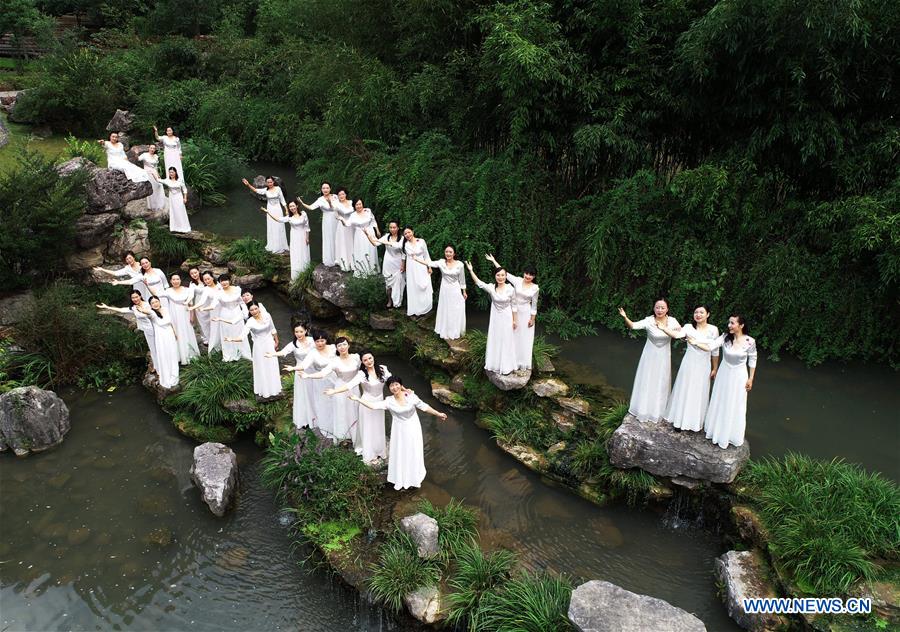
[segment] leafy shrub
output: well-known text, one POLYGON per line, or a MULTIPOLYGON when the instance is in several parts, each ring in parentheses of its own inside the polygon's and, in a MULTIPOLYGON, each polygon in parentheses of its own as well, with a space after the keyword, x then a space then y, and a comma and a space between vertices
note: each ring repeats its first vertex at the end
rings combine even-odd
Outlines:
POLYGON ((801 590, 821 596, 845 594, 857 580, 874 578, 880 570, 876 560, 880 558, 897 562, 900 549, 900 531, 897 518, 900 514, 900 487, 877 474, 869 474, 859 467, 836 459, 830 462, 815 460, 803 455, 791 453, 779 459, 773 458, 750 462, 740 475, 739 482, 750 487, 749 495, 759 506, 764 523, 771 535, 769 550, 782 569, 791 575, 801 590))
POLYGON ((535 336, 533 344, 532 355, 532 365, 536 368, 550 364, 554 358, 558 355, 560 351, 559 347, 550 343, 542 336, 535 336))
POLYGON ((439 529, 438 541, 442 559, 446 565, 464 547, 469 546, 475 541, 478 535, 477 526, 477 513, 474 509, 464 506, 461 501, 452 498, 444 508, 435 507, 428 499, 422 499, 419 504, 419 511, 435 519, 439 529))
POLYGON ((273 254, 266 250, 265 245, 260 239, 246 237, 231 242, 225 250, 224 255, 230 261, 236 261, 246 266, 248 270, 268 277, 273 275, 278 266, 279 261, 273 254))
POLYGON ((335 552, 341 550, 351 541, 362 533, 361 529, 355 524, 344 521, 330 521, 321 523, 307 523, 301 530, 304 536, 313 542, 325 552, 335 552))
POLYGON ((484 415, 484 420, 497 440, 508 445, 517 444, 522 444, 542 450, 546 449, 560 440, 560 434, 554 423, 545 418, 543 411, 520 403, 502 412, 491 412, 484 415))
POLYGON ((372 574, 369 585, 372 594, 376 601, 381 603, 397 613, 404 609, 404 597, 419 588, 436 585, 440 579, 440 567, 435 561, 421 559, 418 555, 416 546, 408 534, 397 528, 381 547, 379 561, 371 566, 372 574))
POLYGON ((140 373, 140 367, 133 363, 128 363, 120 361, 114 361, 104 365, 86 367, 82 375, 77 379, 77 384, 80 389, 92 389, 100 391, 132 383, 140 373))
POLYGON ((456 569, 448 584, 453 591, 447 596, 448 612, 447 623, 457 629, 464 624, 470 632, 483 629, 478 616, 481 610, 481 603, 485 594, 496 591, 509 579, 516 560, 515 554, 505 549, 486 554, 473 542, 458 548, 455 559, 456 569))
POLYGON ((305 299, 305 290, 312 285, 314 266, 310 265, 297 274, 292 280, 289 287, 288 292, 289 297, 293 304, 297 306, 302 305, 305 299))
POLYGON ((197 249, 193 241, 177 237, 172 234, 168 227, 157 222, 147 222, 149 244, 156 264, 172 266, 180 266, 182 262, 196 255, 197 249))
POLYGON ((248 414, 234 412, 226 407, 226 403, 239 400, 254 402, 252 364, 247 359, 233 362, 223 362, 219 352, 194 357, 190 363, 180 369, 180 391, 166 400, 166 405, 189 413, 193 419, 202 424, 210 426, 237 425, 248 414))
POLYGON ((487 338, 486 333, 480 330, 471 329, 466 332, 464 337, 469 350, 464 360, 464 365, 467 372, 472 373, 481 373, 484 367, 485 363, 487 347, 487 338))
POLYGON ((98 143, 88 140, 81 140, 70 134, 65 138, 66 146, 63 152, 63 158, 68 159, 82 157, 98 165, 103 165, 106 157, 103 149, 98 143))
POLYGON ((54 383, 53 364, 47 357, 38 353, 31 353, 15 347, 8 341, 0 339, 0 393, 22 386, 34 385, 45 389, 54 383))
POLYGON ((479 630, 489 631, 554 632, 572 629, 567 617, 567 613, 572 589, 571 584, 564 577, 554 577, 544 574, 533 574, 525 572, 503 584, 497 591, 486 591, 482 596, 474 618, 478 621, 479 630))
POLYGON ((227 145, 201 137, 195 137, 182 142, 185 181, 200 194, 205 205, 222 206, 226 204, 227 198, 222 191, 230 186, 236 178, 241 162, 234 149, 227 145))
POLYGON ((558 307, 555 306, 541 313, 540 320, 547 331, 558 336, 564 340, 569 340, 577 337, 593 335, 597 330, 593 327, 577 322, 571 315, 558 307))
POLYGON ((382 308, 386 302, 385 278, 379 273, 369 273, 362 276, 356 276, 348 277, 346 284, 348 295, 356 306, 363 309, 374 310, 382 308))
POLYGON ((269 447, 262 463, 262 478, 265 485, 275 490, 278 497, 289 504, 296 514, 301 525, 332 521, 346 521, 359 526, 370 526, 372 510, 381 486, 379 479, 358 457, 354 452, 334 445, 310 431, 289 434, 275 433, 269 435, 269 447))
POLYGON ((74 221, 85 212, 87 204, 85 192, 86 174, 78 172, 64 178, 58 174, 52 161, 36 153, 23 152, 15 166, 5 173, 0 173, 0 286, 11 289, 33 285, 36 279, 54 276, 64 268, 66 255, 74 248, 74 221))

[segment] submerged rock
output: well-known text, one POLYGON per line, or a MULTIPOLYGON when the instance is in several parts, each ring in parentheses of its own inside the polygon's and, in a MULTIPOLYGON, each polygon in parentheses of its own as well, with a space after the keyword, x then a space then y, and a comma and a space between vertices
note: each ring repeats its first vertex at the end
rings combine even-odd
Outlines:
POLYGON ((471 407, 463 396, 453 391, 450 385, 435 381, 431 381, 431 388, 432 396, 442 403, 453 408, 463 410, 471 409, 471 407))
POLYGON ((234 285, 239 286, 242 290, 255 289, 262 287, 265 283, 265 279, 262 274, 254 273, 241 275, 235 275, 232 281, 234 285))
POLYGON ((542 378, 531 383, 531 388, 536 395, 540 397, 551 397, 564 396, 568 394, 569 388, 567 384, 558 378, 542 378))
POLYGON ((348 279, 353 277, 351 273, 344 272, 337 267, 328 267, 323 264, 319 264, 314 268, 312 277, 315 290, 321 294, 322 298, 338 308, 344 309, 354 307, 354 303, 348 294, 347 283, 348 279))
POLYGON ((723 596, 729 616, 743 628, 755 632, 786 627, 788 622, 778 615, 770 614, 750 614, 745 612, 742 606, 742 600, 749 598, 769 598, 778 596, 769 581, 765 563, 759 551, 729 551, 715 560, 716 576, 724 587, 723 596))
POLYGON ((569 620, 578 631, 585 632, 644 632, 654 630, 670 632, 706 632, 705 625, 695 616, 660 599, 634 593, 606 581, 592 580, 577 587, 572 593, 568 613, 569 620))
POLYGON ((64 402, 54 392, 31 386, 14 388, 0 396, 0 452, 11 448, 17 456, 23 456, 31 452, 39 452, 58 445, 70 428, 69 412, 64 402))
POLYGON ((435 558, 439 553, 438 537, 439 531, 437 520, 420 512, 404 518, 400 521, 400 526, 403 531, 408 534, 416 545, 418 554, 420 558, 435 558))
POLYGON ((203 499, 215 515, 220 517, 224 515, 228 507, 232 502, 237 485, 237 476, 238 472, 236 456, 232 450, 223 444, 207 442, 194 448, 193 455, 193 463, 190 470, 191 479, 197 487, 201 490, 203 499))
POLYGON ((373 312, 369 318, 369 326, 373 329, 379 331, 391 331, 396 329, 396 322, 391 314, 377 313, 373 312))
POLYGON ((428 624, 432 624, 442 619, 441 597, 439 589, 435 586, 422 587, 404 597, 404 602, 411 615, 418 620, 428 624))
POLYGON ((718 483, 729 483, 733 481, 742 467, 749 458, 749 445, 747 441, 740 447, 730 446, 726 449, 722 449, 707 440, 702 433, 687 431, 678 431, 666 421, 654 422, 641 422, 631 415, 627 415, 621 426, 615 431, 608 444, 610 462, 617 468, 625 469, 637 467, 657 476, 670 477, 683 476, 718 483))
POLYGON ((520 370, 512 372, 508 374, 501 374, 485 369, 484 372, 488 379, 493 384, 499 389, 505 391, 522 389, 526 386, 531 377, 531 370, 520 370))

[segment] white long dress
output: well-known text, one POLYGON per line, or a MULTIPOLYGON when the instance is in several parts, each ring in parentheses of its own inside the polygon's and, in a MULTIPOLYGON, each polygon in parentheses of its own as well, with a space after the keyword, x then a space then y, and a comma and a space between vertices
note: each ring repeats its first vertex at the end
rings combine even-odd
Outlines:
POLYGON ((485 365, 486 370, 501 374, 507 374, 516 370, 517 366, 513 321, 513 310, 515 298, 515 290, 510 284, 506 284, 500 292, 495 285, 478 280, 477 285, 489 293, 491 300, 491 306, 487 342, 485 365))
POLYGON ((392 419, 387 481, 394 484, 395 491, 414 487, 420 487, 426 475, 424 459, 424 445, 421 424, 416 409, 425 411, 429 407, 414 394, 407 394, 403 405, 392 395, 381 401, 371 403, 373 407, 390 411, 392 419))
MULTIPOLYGON (((213 294, 213 299, 211 305, 214 309, 218 308, 219 325, 218 334, 219 339, 217 343, 221 345, 223 362, 236 361, 242 359, 251 359, 250 347, 248 341, 244 339, 237 343, 226 341, 225 338, 240 338, 243 331, 243 315, 241 309, 244 305, 241 295, 241 288, 233 285, 228 292, 221 288, 217 288, 213 294)), ((209 349, 213 349, 213 341, 211 340, 209 349)))
POLYGON ((218 317, 218 307, 211 311, 206 311, 200 308, 211 306, 213 304, 214 294, 217 288, 216 286, 210 287, 205 285, 195 290, 194 305, 198 306, 195 312, 201 332, 201 337, 203 342, 208 345, 208 352, 221 347, 221 340, 219 334, 219 322, 211 320, 213 316, 218 317))
POLYGON ((322 263, 326 266, 334 266, 336 262, 335 257, 335 242, 337 223, 335 215, 338 200, 336 195, 331 194, 327 199, 321 195, 310 207, 320 209, 322 216, 322 263))
MULTIPOLYGON (((317 381, 302 379, 294 373, 293 378, 293 398, 292 417, 294 426, 299 429, 310 426, 315 427, 310 398, 311 387, 315 385, 317 381)), ((310 337, 306 337, 302 343, 294 340, 286 345, 282 350, 277 352, 276 356, 284 356, 293 353, 296 366, 301 365, 307 356, 314 348, 314 340, 310 337)))
POLYGON ((136 326, 144 335, 151 355, 151 359, 154 369, 158 370, 158 365, 157 350, 155 338, 155 332, 153 324, 148 315, 138 310, 136 306, 132 305, 130 309, 135 318, 136 326))
POLYGON ((407 296, 407 315, 412 316, 424 315, 430 312, 433 306, 433 290, 431 277, 428 265, 423 265, 413 260, 413 257, 426 261, 431 261, 425 240, 417 237, 416 243, 408 242, 404 246, 407 259, 406 274, 407 296))
POLYGON ((168 280, 162 270, 153 267, 150 272, 142 275, 142 282, 148 290, 148 295, 156 295, 159 299, 164 310, 168 312, 169 308, 169 300, 165 291, 169 286, 168 280))
MULTIPOLYGON (((368 463, 378 458, 387 458, 386 447, 384 409, 373 410, 361 405, 358 410, 357 438, 354 442, 357 453, 361 455, 363 461, 368 463)), ((391 375, 386 366, 382 365, 383 379, 370 375, 366 369, 359 370, 356 375, 347 385, 353 389, 360 385, 362 389, 361 399, 370 402, 380 402, 384 400, 384 383, 391 375)))
POLYGON ((704 424, 706 437, 723 449, 730 445, 741 446, 745 439, 747 399, 746 383, 749 377, 748 368, 756 367, 758 355, 755 340, 745 335, 740 344, 726 343, 724 334, 709 344, 711 349, 722 347, 722 359, 718 368, 704 424))
POLYGON ((177 290, 170 286, 165 292, 169 299, 170 317, 175 327, 180 364, 186 365, 195 357, 200 355, 195 333, 190 321, 188 309, 188 304, 193 300, 194 294, 191 289, 182 287, 177 290))
POLYGON ((146 198, 148 208, 152 210, 158 210, 166 207, 166 200, 164 187, 160 181, 158 169, 159 159, 158 155, 146 152, 139 154, 138 159, 143 164, 145 172, 147 172, 153 191, 151 195, 146 198))
POLYGON ((157 140, 163 144, 163 148, 166 178, 170 168, 174 167, 178 174, 180 181, 186 182, 181 156, 181 145, 179 137, 175 136, 170 137, 165 135, 157 137, 157 140))
MULTIPOLYGON (((303 378, 304 382, 308 383, 307 392, 311 412, 313 416, 312 427, 317 427, 325 436, 334 437, 334 416, 333 403, 330 397, 324 394, 324 391, 332 387, 334 382, 330 376, 320 379, 313 379, 303 378)), ((331 361, 335 358, 336 352, 334 345, 327 345, 324 353, 320 353, 316 348, 309 352, 299 368, 308 373, 315 373, 321 371, 330 365, 331 361)))
POLYGON ((335 221, 334 258, 337 265, 344 271, 354 271, 354 262, 353 258, 355 229, 353 226, 345 226, 338 218, 342 219, 349 222, 350 218, 355 214, 352 203, 348 201, 343 205, 339 200, 334 203, 335 221))
POLYGON ((144 169, 132 163, 127 159, 124 146, 121 142, 114 145, 108 141, 104 141, 104 145, 107 155, 107 167, 111 169, 123 172, 130 181, 137 182, 149 181, 150 177, 144 169))
POLYGON ((163 317, 159 317, 152 309, 149 317, 153 324, 154 330, 154 335, 157 351, 158 364, 155 365, 159 379, 159 384, 165 388, 174 388, 179 383, 179 355, 177 343, 172 321, 168 313, 163 311, 163 317))
POLYGON ((377 247, 373 245, 365 235, 369 234, 375 240, 375 233, 376 221, 370 209, 364 209, 362 214, 354 212, 348 221, 354 234, 352 250, 353 270, 355 276, 365 276, 377 273, 379 269, 379 263, 377 255, 377 247))
POLYGON ((126 277, 132 280, 132 288, 140 292, 144 301, 149 300, 150 294, 148 289, 143 280, 143 274, 139 265, 135 268, 133 268, 127 264, 114 272, 114 277, 119 278, 126 277))
POLYGON ((529 287, 525 287, 523 278, 507 273, 507 280, 516 289, 515 307, 517 311, 517 328, 514 332, 517 365, 519 369, 532 369, 532 355, 535 331, 535 327, 527 326, 532 315, 536 317, 539 287, 532 282, 529 287))
MULTIPOLYGON (((207 345, 209 334, 209 312, 204 312, 196 309, 193 313, 193 320, 190 320, 190 312, 189 315, 189 321, 195 330, 195 340, 196 338, 196 331, 199 327, 200 337, 200 342, 207 345), (202 314, 206 316, 205 326, 201 319, 202 314)), ((187 287, 191 292, 191 305, 197 305, 199 301, 203 300, 203 290, 206 286, 202 282, 198 283, 192 280, 187 287)))
POLYGON ((257 188, 253 190, 258 194, 265 196, 267 204, 266 208, 270 215, 266 215, 267 237, 266 250, 275 253, 280 253, 289 250, 283 222, 272 218, 272 216, 279 217, 283 217, 283 206, 287 206, 282 190, 278 185, 271 189, 267 188, 257 188))
MULTIPOLYGON (((664 417, 671 384, 671 338, 656 325, 654 316, 649 316, 633 323, 633 330, 646 330, 647 340, 644 346, 635 377, 629 408, 629 412, 641 421, 658 421, 664 417)), ((667 315, 667 328, 677 330, 680 326, 675 318, 667 315)))
POLYGON ((264 398, 272 397, 282 392, 278 361, 276 357, 266 357, 266 354, 275 354, 274 336, 275 327, 267 314, 260 313, 259 318, 251 317, 245 322, 240 337, 245 340, 249 334, 252 334, 253 343, 252 348, 253 384, 254 393, 259 397, 264 398))
POLYGON ((186 193, 186 188, 180 180, 167 179, 161 181, 168 190, 169 218, 169 224, 170 232, 176 232, 183 233, 190 232, 191 228, 186 207, 184 201, 184 196, 186 193))
POLYGON ((402 303, 406 282, 406 275, 402 268, 406 257, 402 248, 403 240, 392 240, 389 233, 385 233, 376 241, 385 246, 385 253, 383 258, 382 273, 385 279, 386 286, 390 291, 391 301, 394 308, 399 307, 402 303))
MULTIPOLYGON (((719 356, 719 349, 705 351, 688 342, 666 409, 665 419, 681 430, 700 431, 703 427, 703 423, 709 402, 710 390, 711 356, 719 356)), ((686 324, 679 334, 679 338, 692 338, 707 344, 719 336, 718 329, 712 325, 707 325, 700 331, 691 324, 686 324)))
POLYGON ((289 242, 291 279, 295 278, 304 270, 309 266, 311 259, 308 238, 310 231, 310 225, 308 217, 305 211, 300 211, 298 215, 285 216, 281 216, 280 222, 290 225, 290 237, 289 242))
MULTIPOLYGON (((336 394, 330 397, 332 402, 333 418, 332 438, 337 442, 347 439, 356 439, 359 404, 349 399, 351 394, 358 394, 358 390, 352 388, 347 391, 336 394)), ((348 385, 357 374, 360 366, 360 358, 358 354, 349 354, 346 360, 336 357, 332 358, 329 364, 318 374, 324 377, 334 374, 333 386, 337 387, 348 385)))
POLYGON ((429 262, 429 267, 439 269, 442 276, 434 331, 443 339, 458 339, 466 332, 466 306, 462 291, 466 289, 465 272, 464 264, 458 261, 454 262, 453 269, 449 268, 445 259, 429 262))

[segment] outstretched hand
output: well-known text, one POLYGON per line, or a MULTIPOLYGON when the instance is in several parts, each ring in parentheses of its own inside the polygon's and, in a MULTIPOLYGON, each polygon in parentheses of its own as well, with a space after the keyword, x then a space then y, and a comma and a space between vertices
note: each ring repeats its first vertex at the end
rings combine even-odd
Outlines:
POLYGON ((626 313, 623 307, 619 307, 617 311, 621 317, 626 318, 626 313))

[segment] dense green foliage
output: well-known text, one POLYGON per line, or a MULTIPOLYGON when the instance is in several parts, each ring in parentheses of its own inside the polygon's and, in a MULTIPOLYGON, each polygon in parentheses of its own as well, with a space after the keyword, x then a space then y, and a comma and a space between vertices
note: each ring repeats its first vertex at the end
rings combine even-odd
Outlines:
MULTIPOLYGON (((583 2, 506 0, 333 2, 222 0, 175 11, 174 3, 84 2, 107 28, 89 47, 65 48, 46 59, 40 80, 23 104, 22 114, 83 135, 106 122, 96 114, 125 106, 137 112, 141 125, 165 121, 187 138, 204 137, 255 157, 298 163, 302 190, 313 194, 324 177, 348 186, 382 217, 411 225, 436 248, 451 242, 486 271, 481 255, 491 250, 515 271, 529 259, 538 267, 543 315, 570 334, 578 329, 569 318, 621 327, 614 308, 622 303, 638 316, 660 293, 669 295, 673 315, 683 320, 697 302, 708 302, 718 325, 734 310, 743 313, 763 349, 774 355, 787 348, 813 364, 828 358, 870 358, 897 363, 899 337, 897 293, 900 288, 900 131, 892 114, 900 109, 896 81, 900 13, 884 0, 839 0, 831 3, 785 0, 583 2), (141 35, 214 33, 212 38, 143 40, 141 35)), ((45 2, 44 9, 56 13, 63 2, 45 2)))
POLYGON ((359 276, 348 277, 346 283, 347 291, 349 298, 353 301, 354 305, 366 310, 377 310, 383 308, 385 305, 387 297, 384 277, 379 273, 364 273, 359 276))
POLYGON ((229 244, 224 252, 224 256, 230 261, 234 261, 244 265, 247 271, 262 274, 270 278, 279 264, 279 259, 270 252, 266 250, 265 243, 252 237, 244 237, 229 244))
POLYGON ((436 507, 428 499, 423 499, 419 505, 419 511, 432 518, 438 523, 438 541, 441 557, 445 565, 458 555, 461 549, 469 545, 477 539, 477 512, 471 508, 464 506, 461 501, 451 499, 445 507, 436 507))
POLYGON ((14 167, 0 174, 0 286, 7 290, 31 286, 38 279, 44 279, 61 271, 65 266, 65 256, 74 246, 74 221, 86 210, 86 198, 84 194, 85 174, 78 172, 66 177, 59 176, 52 161, 35 153, 23 153, 14 167))
POLYGON ((572 629, 567 616, 572 587, 566 578, 537 573, 523 572, 504 583, 499 590, 485 592, 482 596, 477 614, 478 630, 489 632, 559 632, 572 629))
POLYGON ((236 179, 242 160, 235 150, 227 143, 217 143, 202 137, 183 140, 182 144, 184 175, 185 181, 190 184, 190 188, 200 194, 203 204, 207 206, 223 206, 228 199, 222 192, 236 179))
POLYGON ((479 617, 482 599, 486 593, 496 590, 509 579, 517 558, 511 551, 500 550, 485 554, 476 544, 469 544, 460 548, 456 554, 456 571, 448 583, 452 591, 448 596, 448 624, 458 626, 465 624, 467 629, 472 632, 482 629, 479 617))
POLYGON ((381 547, 379 559, 372 567, 372 576, 368 584, 374 599, 396 612, 404 610, 404 596, 422 587, 437 585, 441 575, 440 566, 436 561, 419 558, 416 545, 408 534, 396 528, 381 547))
POLYGON ((156 264, 163 266, 179 266, 186 260, 197 254, 195 242, 177 237, 164 225, 157 222, 147 222, 149 245, 156 264))
POLYGON ((770 458, 751 462, 740 475, 739 482, 750 487, 749 495, 758 505, 770 536, 768 546, 773 558, 803 591, 820 596, 846 594, 849 588, 860 579, 872 579, 880 572, 879 563, 897 564, 900 550, 900 487, 878 474, 868 474, 858 466, 835 460, 827 463, 796 454, 789 454, 781 459, 770 458))

